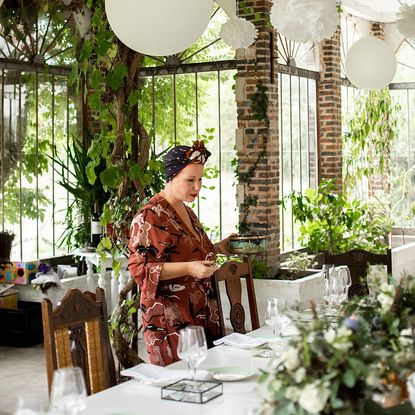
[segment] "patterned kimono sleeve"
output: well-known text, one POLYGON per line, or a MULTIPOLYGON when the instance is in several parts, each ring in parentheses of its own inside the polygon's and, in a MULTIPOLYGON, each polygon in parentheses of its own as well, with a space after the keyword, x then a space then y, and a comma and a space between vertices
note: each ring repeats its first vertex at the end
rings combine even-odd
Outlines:
POLYGON ((129 247, 130 251, 128 266, 130 272, 132 276, 136 281, 141 291, 141 295, 145 298, 155 299, 161 270, 164 263, 169 260, 168 249, 173 246, 171 235, 160 228, 161 221, 157 214, 150 209, 146 209, 139 212, 132 221, 129 247))

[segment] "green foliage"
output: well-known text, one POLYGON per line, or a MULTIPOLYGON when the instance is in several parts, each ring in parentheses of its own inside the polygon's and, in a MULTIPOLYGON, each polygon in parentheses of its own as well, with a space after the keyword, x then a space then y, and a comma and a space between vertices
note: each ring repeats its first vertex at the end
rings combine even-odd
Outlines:
POLYGON ((268 267, 266 263, 262 261, 253 259, 252 264, 252 269, 253 277, 257 279, 263 279, 267 278, 268 272, 268 267))
POLYGON ((259 80, 256 85, 256 92, 252 94, 250 98, 249 97, 250 104, 253 114, 254 119, 260 121, 264 121, 269 128, 268 108, 269 102, 267 92, 267 87, 263 84, 261 80, 259 80))
MULTIPOLYGON (((377 212, 372 212, 367 205, 357 200, 348 201, 344 194, 337 193, 337 188, 333 180, 323 180, 317 189, 307 189, 302 193, 294 191, 287 197, 292 203, 292 209, 295 220, 301 224, 299 229, 300 233, 299 242, 308 249, 309 253, 318 253, 326 250, 332 253, 339 253, 354 249, 363 249, 373 252, 384 252, 387 246, 382 241, 389 230, 383 218, 378 216, 377 212)), ((287 201, 283 200, 283 208, 287 201)))
MULTIPOLYGON (((345 192, 351 194, 358 191, 359 186, 363 178, 368 179, 369 188, 371 188, 373 177, 390 173, 391 147, 397 136, 398 130, 398 113, 401 107, 394 103, 388 89, 371 91, 363 95, 356 100, 354 113, 347 123, 347 131, 343 137, 343 156, 344 184, 345 192)), ((390 187, 390 183, 384 181, 385 185, 390 187)))
MULTIPOLYGON (((90 220, 95 201, 102 207, 109 198, 109 193, 104 190, 104 186, 99 179, 91 183, 89 179, 87 168, 91 160, 88 155, 87 150, 86 143, 73 137, 72 144, 68 149, 67 156, 69 161, 65 161, 60 158, 55 147, 52 159, 55 172, 59 175, 58 183, 72 195, 73 199, 66 212, 66 221, 67 227, 65 232, 60 239, 60 246, 65 245, 71 249, 87 245, 90 241, 90 220)), ((94 170, 99 174, 105 170, 105 163, 101 162, 94 170)))
POLYGON ((373 413, 388 413, 371 401, 375 393, 389 395, 400 401, 405 394, 407 376, 415 370, 415 351, 413 345, 414 322, 413 309, 415 302, 415 286, 413 278, 406 278, 398 285, 393 281, 379 285, 376 297, 359 298, 347 303, 341 314, 332 321, 318 315, 314 309, 314 320, 303 325, 299 324, 300 336, 298 340, 293 340, 286 352, 279 356, 260 378, 260 382, 265 383, 268 391, 268 414, 336 414, 349 415, 373 413))
POLYGON ((295 251, 288 257, 286 265, 289 271, 294 275, 307 270, 307 269, 312 268, 318 263, 312 260, 306 252, 295 251))
POLYGON ((239 183, 244 185, 244 200, 239 206, 239 210, 242 214, 242 218, 239 222, 238 226, 238 230, 240 235, 248 235, 250 228, 247 219, 251 206, 257 206, 258 196, 246 196, 246 188, 251 184, 252 180, 255 176, 257 167, 261 160, 265 157, 266 153, 265 147, 258 153, 257 157, 246 172, 240 171, 238 160, 239 159, 235 158, 231 161, 231 165, 234 167, 235 175, 239 183))

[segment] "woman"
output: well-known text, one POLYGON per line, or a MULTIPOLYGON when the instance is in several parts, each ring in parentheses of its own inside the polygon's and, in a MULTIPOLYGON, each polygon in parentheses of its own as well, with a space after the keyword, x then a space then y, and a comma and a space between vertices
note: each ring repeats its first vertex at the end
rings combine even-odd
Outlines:
POLYGON ((164 366, 179 360, 177 353, 177 347, 180 330, 188 325, 199 325, 205 328, 208 344, 219 336, 219 321, 217 303, 209 278, 217 268, 214 261, 217 253, 228 254, 228 238, 213 246, 193 211, 183 202, 194 202, 201 188, 205 162, 211 153, 205 148, 203 142, 197 140, 192 147, 178 146, 170 150, 164 158, 164 165, 166 184, 163 190, 149 201, 134 218, 131 227, 129 270, 140 288, 142 319, 144 330, 144 336, 151 363, 164 366))

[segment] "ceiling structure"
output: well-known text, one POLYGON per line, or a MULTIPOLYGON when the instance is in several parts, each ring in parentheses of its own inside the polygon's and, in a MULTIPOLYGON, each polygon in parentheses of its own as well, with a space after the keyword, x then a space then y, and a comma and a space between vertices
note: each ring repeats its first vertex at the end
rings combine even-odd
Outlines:
POLYGON ((414 5, 415 0, 342 0, 342 6, 344 10, 353 15, 372 21, 377 21, 387 23, 392 23, 396 21, 399 9, 403 4, 414 5))

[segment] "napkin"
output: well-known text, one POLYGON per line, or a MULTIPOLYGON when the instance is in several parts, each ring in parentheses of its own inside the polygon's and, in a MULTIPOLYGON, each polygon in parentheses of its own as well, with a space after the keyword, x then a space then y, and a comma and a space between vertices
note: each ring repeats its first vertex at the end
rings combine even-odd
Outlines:
MULTIPOLYGON (((121 375, 131 377, 144 383, 159 386, 168 384, 188 377, 188 372, 185 370, 181 370, 149 364, 143 363, 138 365, 121 371, 121 375)), ((205 370, 197 370, 197 380, 207 380, 210 376, 209 372, 205 370)))
POLYGON ((229 346, 239 348, 253 348, 258 347, 268 342, 271 339, 267 338, 253 337, 238 333, 233 333, 212 342, 216 345, 219 345, 223 343, 229 346))
POLYGON ((40 272, 36 273, 36 278, 31 281, 31 283, 36 289, 36 286, 40 287, 41 291, 44 293, 51 287, 55 287, 62 288, 62 285, 59 278, 58 274, 56 273, 52 270, 51 270, 46 273, 44 273, 40 272))

